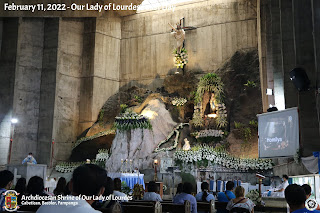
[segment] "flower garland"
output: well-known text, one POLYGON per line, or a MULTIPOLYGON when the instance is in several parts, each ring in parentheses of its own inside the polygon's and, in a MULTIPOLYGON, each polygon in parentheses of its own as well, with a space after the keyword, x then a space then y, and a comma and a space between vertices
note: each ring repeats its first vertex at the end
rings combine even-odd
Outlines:
POLYGON ((203 146, 197 146, 188 151, 178 150, 174 153, 175 160, 177 160, 189 163, 205 160, 211 161, 212 163, 220 165, 230 169, 243 170, 265 170, 272 169, 272 161, 268 159, 269 160, 255 159, 242 159, 231 155, 225 151, 216 149, 205 145, 203 146))
POLYGON ((152 126, 149 120, 145 117, 134 112, 127 111, 120 116, 116 117, 116 119, 114 125, 118 130, 123 131, 128 131, 132 129, 142 128, 143 129, 152 129, 152 126))
POLYGON ((254 189, 256 190, 250 190, 246 195, 246 197, 253 201, 256 205, 261 202, 261 198, 260 198, 258 189, 254 189))
POLYGON ((168 151, 172 150, 177 147, 178 143, 178 141, 180 133, 178 130, 183 128, 183 126, 188 125, 190 124, 187 123, 181 123, 175 127, 172 132, 168 135, 166 139, 160 142, 155 149, 154 152, 168 151), (169 140, 175 133, 176 135, 173 146, 172 146, 165 148, 161 148, 160 150, 160 146, 169 141, 169 140))
POLYGON ((70 173, 74 171, 74 169, 81 165, 85 164, 85 162, 62 162, 58 164, 57 164, 55 168, 55 169, 57 172, 66 173, 70 173))
POLYGON ((77 142, 73 145, 72 149, 76 148, 79 145, 83 142, 95 139, 96 138, 104 136, 111 134, 115 134, 115 130, 112 129, 110 130, 103 131, 88 137, 83 137, 76 141, 77 142))
POLYGON ((202 131, 192 133, 192 136, 195 136, 195 138, 210 137, 223 137, 224 132, 221 130, 216 130, 211 129, 207 130, 200 130, 202 131))
POLYGON ((98 153, 96 156, 96 161, 103 162, 107 161, 108 157, 109 159, 109 154, 107 149, 100 149, 99 148, 98 153))
POLYGON ((174 55, 174 62, 176 67, 179 68, 183 68, 188 62, 188 56, 187 52, 185 48, 182 48, 180 53, 179 53, 176 48, 173 53, 174 55))
POLYGON ((172 103, 172 105, 177 106, 183 106, 187 101, 187 99, 183 98, 173 98, 172 103))

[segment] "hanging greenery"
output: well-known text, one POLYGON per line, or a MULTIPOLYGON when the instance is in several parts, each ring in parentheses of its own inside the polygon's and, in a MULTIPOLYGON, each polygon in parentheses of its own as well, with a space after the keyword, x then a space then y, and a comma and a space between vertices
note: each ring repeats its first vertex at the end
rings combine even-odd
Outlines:
POLYGON ((83 142, 95 139, 96 138, 111 134, 115 134, 115 130, 114 129, 110 129, 110 130, 103 131, 98 133, 91 136, 85 137, 83 137, 76 141, 77 142, 73 145, 73 149, 75 148, 83 142))
POLYGON ((226 108, 224 103, 220 104, 218 104, 216 108, 218 108, 217 110, 217 114, 216 121, 218 128, 221 128, 227 126, 228 122, 227 121, 227 113, 226 108))
MULTIPOLYGON (((227 113, 225 105, 223 102, 224 93, 223 91, 223 87, 224 85, 220 77, 213 73, 209 73, 207 74, 201 78, 198 84, 197 91, 195 97, 195 103, 201 103, 203 96, 206 91, 214 94, 214 102, 212 103, 215 107, 217 111, 217 116, 215 119, 218 128, 222 128, 227 126, 228 122, 227 121, 227 113)), ((197 116, 199 115, 194 115, 193 119, 195 124, 199 124, 199 119, 197 116)))
POLYGON ((174 62, 176 67, 179 68, 183 68, 188 62, 188 56, 187 52, 185 48, 182 48, 180 54, 176 48, 173 53, 174 55, 174 62))
POLYGON ((268 159, 266 160, 258 159, 242 158, 234 157, 224 150, 219 149, 215 148, 205 145, 201 146, 197 146, 191 148, 193 149, 187 151, 181 150, 177 150, 174 154, 174 159, 177 161, 189 163, 197 163, 198 161, 202 161, 206 160, 215 164, 217 164, 230 169, 243 170, 267 170, 272 169, 272 160, 268 159))
POLYGON ((193 117, 191 121, 191 124, 195 126, 196 127, 203 127, 204 123, 203 125, 203 119, 200 112, 199 111, 195 111, 193 114, 193 117))
POLYGON ((224 85, 220 77, 213 73, 209 73, 207 74, 201 78, 198 84, 197 91, 195 99, 196 104, 197 103, 201 102, 203 96, 205 92, 205 91, 212 92, 214 93, 217 103, 223 103, 223 87, 224 85))
POLYGON ((152 126, 149 120, 145 117, 134 112, 130 111, 126 111, 126 112, 117 117, 116 118, 114 125, 115 127, 116 128, 121 131, 128 131, 132 129, 139 129, 137 128, 146 129, 152 129, 152 126))

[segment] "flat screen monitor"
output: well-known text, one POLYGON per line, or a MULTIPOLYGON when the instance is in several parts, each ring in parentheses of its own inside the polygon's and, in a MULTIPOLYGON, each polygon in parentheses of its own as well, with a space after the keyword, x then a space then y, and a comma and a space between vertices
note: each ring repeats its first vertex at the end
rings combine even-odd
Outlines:
POLYGON ((299 148, 299 125, 298 108, 291 108, 285 110, 265 113, 257 115, 258 119, 259 148, 259 158, 287 157, 294 156, 299 148))

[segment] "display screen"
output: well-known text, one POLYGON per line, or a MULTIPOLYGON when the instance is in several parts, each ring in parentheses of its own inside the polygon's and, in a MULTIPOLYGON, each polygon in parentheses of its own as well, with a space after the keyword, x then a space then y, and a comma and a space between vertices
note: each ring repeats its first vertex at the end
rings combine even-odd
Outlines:
POLYGON ((259 144, 259 157, 262 158, 283 157, 287 157, 295 155, 299 146, 299 123, 298 112, 297 108, 290 108, 290 109, 279 111, 266 113, 258 115, 258 122, 259 144))

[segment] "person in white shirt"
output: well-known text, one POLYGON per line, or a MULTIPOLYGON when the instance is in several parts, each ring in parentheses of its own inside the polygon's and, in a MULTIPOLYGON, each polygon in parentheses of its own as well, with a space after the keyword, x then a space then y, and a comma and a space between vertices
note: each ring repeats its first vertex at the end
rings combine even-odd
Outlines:
POLYGON ((105 170, 96 165, 90 164, 86 164, 76 168, 73 173, 72 178, 70 182, 70 187, 72 195, 68 196, 68 199, 62 200, 57 200, 53 201, 56 205, 42 205, 37 211, 37 213, 96 213, 101 212, 92 208, 91 206, 94 201, 93 196, 99 196, 103 194, 105 189, 104 185, 107 175, 105 170), (85 199, 79 199, 83 197, 85 199))
POLYGON ((114 188, 113 195, 119 198, 116 199, 119 200, 121 202, 128 202, 128 198, 126 194, 122 192, 121 191, 121 180, 119 178, 115 178, 114 181, 114 188))
POLYGON ((287 175, 283 175, 282 182, 282 183, 279 188, 279 189, 274 191, 271 195, 271 197, 285 197, 285 193, 284 195, 285 190, 287 187, 288 185, 289 187, 288 179, 289 179, 287 175))

